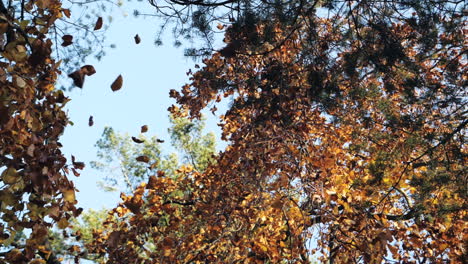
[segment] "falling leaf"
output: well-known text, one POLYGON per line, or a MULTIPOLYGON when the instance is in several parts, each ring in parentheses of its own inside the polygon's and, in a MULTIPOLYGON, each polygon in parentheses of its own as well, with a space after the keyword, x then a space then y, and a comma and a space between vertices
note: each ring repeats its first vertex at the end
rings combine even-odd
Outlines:
POLYGON ((111 86, 112 91, 116 91, 121 89, 123 82, 123 80, 122 75, 119 75, 114 81, 111 86))
POLYGON ((141 128, 141 133, 144 133, 148 131, 148 126, 147 125, 143 125, 141 128))
POLYGON ((64 47, 66 47, 72 44, 73 42, 73 36, 71 35, 66 35, 62 36, 63 43, 61 45, 64 47))
POLYGON ((135 39, 135 43, 138 44, 141 42, 141 39, 137 33, 134 38, 135 39))
POLYGON ((81 70, 78 70, 74 72, 69 74, 68 77, 72 78, 74 85, 80 88, 83 88, 84 80, 84 75, 81 70))
POLYGON ((90 76, 96 73, 96 72, 95 68, 91 65, 85 65, 81 67, 81 70, 85 75, 90 76))
POLYGON ((85 75, 90 76, 97 72, 96 71, 94 67, 91 65, 86 65, 84 66, 83 66, 78 70, 69 74, 68 77, 72 78, 74 85, 80 88, 82 88, 84 83, 85 77, 85 75))
POLYGON ((159 143, 164 143, 165 141, 161 139, 160 139, 155 140, 159 143))
POLYGON ((137 143, 142 143, 145 141, 143 140, 142 140, 132 136, 133 137, 131 137, 134 142, 137 143))
POLYGON ((136 159, 137 161, 142 162, 148 163, 150 160, 147 156, 138 156, 136 159))
POLYGON ((93 126, 94 122, 93 120, 93 116, 92 115, 89 117, 88 124, 90 127, 93 126))
POLYGON ((98 18, 95 25, 94 30, 98 30, 102 28, 103 22, 103 21, 102 17, 98 17, 98 18))
POLYGON ((71 13, 69 9, 62 9, 63 14, 68 18, 72 17, 71 16, 71 13))
POLYGON ((84 169, 85 165, 84 162, 79 162, 75 161, 75 158, 72 154, 71 158, 72 156, 72 162, 73 166, 77 169, 81 169, 80 170, 84 169))

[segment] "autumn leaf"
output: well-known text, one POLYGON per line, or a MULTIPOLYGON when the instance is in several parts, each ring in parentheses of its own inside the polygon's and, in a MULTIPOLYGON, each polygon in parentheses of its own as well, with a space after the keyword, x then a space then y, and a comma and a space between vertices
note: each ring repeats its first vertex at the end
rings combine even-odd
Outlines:
POLYGON ((72 162, 73 166, 77 169, 81 169, 80 170, 84 169, 85 165, 84 162, 79 162, 75 161, 75 158, 72 154, 71 158, 72 156, 72 162))
POLYGON ((142 143, 145 141, 132 136, 131 139, 136 143, 142 143))
POLYGON ((71 13, 69 9, 62 9, 63 14, 68 18, 72 17, 71 16, 71 13))
POLYGON ((140 37, 137 33, 134 38, 136 44, 139 44, 141 41, 140 37))
POLYGON ((119 75, 114 81, 111 85, 111 87, 112 91, 116 91, 121 89, 123 82, 123 80, 122 75, 119 75))
POLYGON ((70 203, 75 203, 76 200, 75 195, 75 191, 72 189, 68 190, 67 190, 63 192, 63 196, 64 200, 70 203))
POLYGON ((80 88, 83 88, 84 81, 85 76, 81 70, 82 69, 78 70, 69 74, 68 77, 72 78, 74 85, 80 88))
POLYGON ((66 47, 72 44, 73 42, 73 36, 71 35, 66 35, 62 36, 63 43, 61 45, 64 47, 66 47))
POLYGON ((88 122, 88 126, 90 126, 90 127, 94 125, 94 122, 92 114, 89 118, 88 122))
POLYGON ((95 68, 91 65, 85 65, 80 68, 80 69, 83 73, 84 74, 88 76, 90 76, 96 73, 96 72, 95 68))
POLYGON ((103 21, 102 17, 98 17, 98 18, 95 24, 94 29, 95 31, 101 29, 103 25, 103 21))
POLYGON ((159 143, 164 143, 165 141, 161 139, 160 139, 155 140, 159 143))
POLYGON ((64 229, 68 227, 69 223, 67 219, 65 218, 61 218, 63 219, 59 219, 61 220, 57 222, 57 224, 60 229, 64 229))
POLYGON ((4 183, 8 184, 12 184, 16 183, 19 180, 20 176, 16 169, 12 167, 8 167, 7 169, 3 171, 1 175, 1 179, 4 183))
POLYGON ((135 159, 138 160, 136 161, 143 162, 147 163, 151 160, 146 156, 141 155, 143 156, 139 156, 135 159))
POLYGON ((141 133, 146 133, 148 130, 148 126, 147 125, 143 125, 142 127, 141 125, 141 133))
POLYGON ((72 78, 74 85, 80 88, 83 88, 83 86, 85 79, 85 74, 86 76, 90 76, 97 72, 96 71, 92 65, 86 65, 84 66, 83 66, 78 70, 68 75, 68 77, 72 78))

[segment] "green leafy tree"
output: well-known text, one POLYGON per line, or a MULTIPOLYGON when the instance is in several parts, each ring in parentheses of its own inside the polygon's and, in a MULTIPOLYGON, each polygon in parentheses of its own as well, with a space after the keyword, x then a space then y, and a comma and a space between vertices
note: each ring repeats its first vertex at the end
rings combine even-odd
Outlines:
POLYGON ((148 177, 162 171, 169 177, 176 177, 178 168, 182 165, 189 165, 202 172, 208 165, 212 161, 212 157, 215 152, 215 137, 213 133, 204 134, 203 131, 206 123, 202 120, 190 120, 186 118, 175 118, 171 116, 170 121, 173 125, 168 129, 171 139, 171 145, 179 152, 164 155, 160 145, 165 141, 155 136, 148 137, 142 133, 136 137, 132 137, 128 133, 124 134, 119 133, 109 126, 105 128, 101 137, 96 144, 98 151, 97 155, 100 160, 91 162, 91 166, 108 174, 101 183, 105 190, 121 190, 123 185, 127 190, 131 190, 142 182, 147 181, 148 177))

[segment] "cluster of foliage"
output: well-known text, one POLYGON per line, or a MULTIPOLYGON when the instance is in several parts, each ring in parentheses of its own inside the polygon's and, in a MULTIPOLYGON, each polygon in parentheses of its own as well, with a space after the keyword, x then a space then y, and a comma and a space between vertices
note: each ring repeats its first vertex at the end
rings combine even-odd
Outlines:
POLYGON ((54 260, 47 246, 48 229, 56 222, 61 229, 68 225, 68 219, 79 214, 80 210, 75 207, 75 186, 66 176, 70 168, 75 174, 77 169, 83 168, 84 164, 75 161, 73 157, 71 163, 67 165, 67 159, 61 154, 59 138, 69 121, 63 109, 68 100, 62 92, 54 89, 59 71, 59 64, 51 56, 53 43, 48 36, 49 31, 59 19, 67 15, 69 11, 61 7, 60 1, 50 0, 46 1, 26 1, 12 2, 7 6, 0 0, 0 38, 2 42, 0 48, 0 168, 0 263, 25 263, 34 259, 33 263, 42 258, 54 260), (26 242, 20 245, 15 240, 21 232, 26 242))
POLYGON ((223 138, 231 143, 204 172, 183 166, 179 171, 185 175, 175 180, 160 174, 152 176, 131 195, 123 195, 121 204, 110 213, 103 232, 97 232, 89 250, 108 256, 108 262, 175 263, 234 263, 241 262, 254 263, 309 262, 313 253, 322 261, 345 263, 363 262, 378 263, 385 261, 431 263, 447 261, 462 262, 466 259, 467 224, 466 131, 466 64, 465 11, 461 1, 225 1, 169 1, 180 7, 214 8, 232 4, 234 15, 225 35, 226 47, 203 61, 205 65, 191 76, 192 83, 170 93, 182 107, 171 107, 173 113, 198 118, 201 110, 230 97, 233 103, 222 117, 223 138))
MULTIPOLYGON (((166 177, 176 179, 182 175, 178 174, 177 169, 182 166, 191 166, 200 170, 204 170, 214 157, 215 151, 215 138, 213 133, 203 133, 205 123, 201 120, 192 121, 186 118, 175 118, 170 116, 171 126, 168 130, 171 137, 171 145, 179 153, 172 153, 168 155, 163 155, 164 151, 161 147, 162 140, 154 136, 145 138, 144 134, 148 131, 148 126, 142 126, 141 134, 136 137, 132 137, 127 133, 119 133, 109 127, 105 128, 101 137, 96 144, 99 160, 91 163, 92 167, 108 173, 101 184, 105 191, 119 191, 125 193, 130 193, 140 184, 147 181, 149 176, 158 173, 164 173, 166 177), (151 164, 139 160, 152 160, 151 164)), ((104 262, 107 257, 80 250, 83 245, 93 243, 93 231, 102 230, 102 224, 108 216, 108 209, 83 211, 80 217, 71 219, 71 226, 65 233, 60 230, 52 230, 50 239, 51 249, 54 254, 66 260, 83 259, 100 262, 104 262), (72 238, 67 234, 75 234, 72 238)), ((152 247, 149 243, 146 247, 152 247)))

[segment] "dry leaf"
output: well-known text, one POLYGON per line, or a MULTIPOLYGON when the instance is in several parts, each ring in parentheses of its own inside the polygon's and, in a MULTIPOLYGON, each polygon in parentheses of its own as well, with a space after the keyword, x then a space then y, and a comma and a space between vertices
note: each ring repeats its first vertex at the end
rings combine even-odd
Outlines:
POLYGON ((93 126, 94 122, 93 120, 93 116, 92 115, 89 117, 88 124, 90 127, 93 126))
POLYGON ((146 156, 138 156, 136 159, 137 161, 142 162, 148 163, 149 162, 149 158, 146 156))
POLYGON ((142 143, 145 141, 143 140, 142 140, 132 136, 133 137, 131 137, 134 142, 137 143, 142 143))
POLYGON ((68 77, 72 78, 75 86, 82 88, 84 84, 85 76, 85 75, 90 76, 97 72, 96 71, 95 68, 91 65, 84 65, 78 70, 69 74, 68 77))
POLYGON ((103 21, 102 17, 98 17, 98 18, 95 25, 94 30, 98 30, 102 28, 103 22, 103 21))
POLYGON ((111 86, 112 91, 116 91, 121 89, 123 83, 123 79, 121 75, 119 75, 114 81, 111 86))
POLYGON ((137 33, 134 38, 135 39, 135 43, 138 44, 141 42, 141 39, 137 33))
POLYGON ((81 67, 81 70, 85 75, 90 76, 96 73, 96 72, 95 68, 91 65, 85 65, 81 67))
POLYGON ((62 35, 63 44, 62 42, 61 46, 66 47, 72 44, 73 42, 73 36, 71 35, 64 35, 63 37, 62 35))
POLYGON ((72 78, 74 85, 80 88, 83 88, 84 80, 84 75, 81 69, 69 74, 68 77, 72 78))

